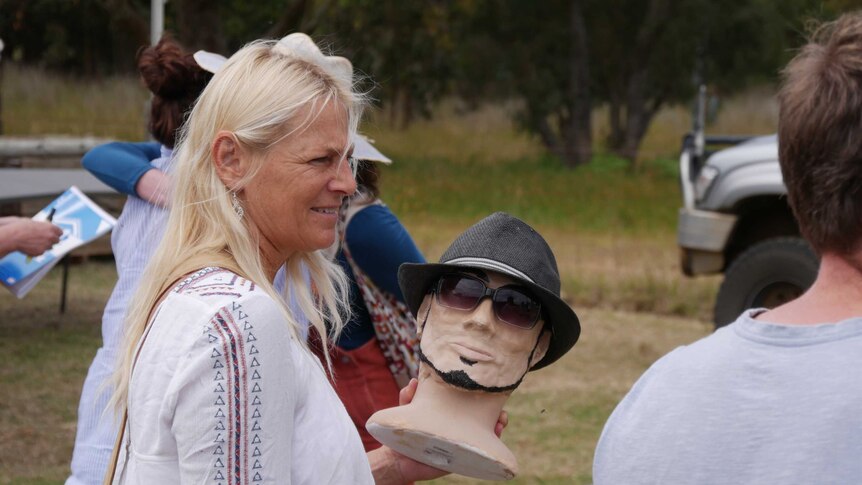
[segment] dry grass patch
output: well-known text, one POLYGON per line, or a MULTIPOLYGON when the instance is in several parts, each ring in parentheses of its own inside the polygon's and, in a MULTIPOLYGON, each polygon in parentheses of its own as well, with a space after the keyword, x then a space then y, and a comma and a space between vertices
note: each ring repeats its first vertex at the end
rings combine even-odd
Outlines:
POLYGON ((5 62, 2 83, 3 117, 5 134, 26 136, 48 134, 85 135, 132 140, 143 140, 146 136, 146 123, 148 92, 135 76, 113 76, 95 80, 50 74, 32 67, 23 67, 11 62, 5 62))
MULTIPOLYGON (((561 275, 563 298, 576 308, 593 307, 691 317, 706 321, 711 319, 715 296, 721 280, 720 276, 693 278, 685 277, 680 270, 678 248, 673 234, 643 235, 639 236, 607 234, 581 233, 574 225, 567 226, 535 224, 536 229, 547 239, 555 254, 561 275)), ((476 221, 457 222, 408 217, 403 221, 429 261, 436 261, 456 236, 476 221)))
POLYGON ((4 290, 0 290, 0 352, 4 357, 0 370, 0 442, 0 483, 62 483, 68 473, 74 439, 78 399, 88 367, 101 341, 100 332, 102 311, 115 280, 113 262, 94 262, 71 267, 67 311, 64 316, 58 313, 61 270, 56 268, 23 300, 18 300, 4 290))
MULTIPOLYGON (((6 135, 60 134, 101 136, 118 139, 139 140, 145 137, 147 91, 135 76, 116 76, 97 79, 82 79, 54 74, 6 61, 2 82, 3 113, 6 135)), ((493 164, 500 160, 514 160, 541 157, 546 151, 537 138, 517 129, 511 120, 518 106, 517 102, 481 106, 478 110, 469 110, 457 100, 447 100, 435 107, 432 120, 417 120, 405 130, 393 130, 385 120, 386 113, 370 113, 363 130, 387 149, 387 154, 397 160, 421 155, 429 159, 446 158, 456 163, 463 162, 493 164)), ((760 86, 722 100, 706 128, 709 133, 734 134, 772 134, 777 128, 777 107, 772 86, 760 86)), ((640 158, 648 161, 677 155, 682 135, 691 130, 691 107, 686 105, 665 106, 657 115, 642 143, 640 158)), ((593 111, 594 149, 602 154, 609 129, 607 107, 599 106, 593 111)))
POLYGON ((449 159, 455 166, 466 163, 476 163, 492 165, 501 160, 514 160, 538 157, 544 153, 544 148, 538 140, 528 134, 516 129, 511 120, 513 109, 512 104, 485 105, 475 110, 464 110, 457 102, 449 100, 436 107, 430 120, 417 120, 404 130, 394 130, 382 121, 383 113, 371 112, 364 123, 363 132, 375 140, 376 144, 387 149, 386 154, 397 161, 421 156, 430 160, 449 159))

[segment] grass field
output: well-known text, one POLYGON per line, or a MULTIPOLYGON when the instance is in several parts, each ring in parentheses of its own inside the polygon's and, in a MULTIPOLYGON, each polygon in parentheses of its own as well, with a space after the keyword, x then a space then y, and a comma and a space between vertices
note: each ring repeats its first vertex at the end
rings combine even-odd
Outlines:
MULTIPOLYGON (((4 357, 0 371, 0 484, 60 484, 67 473, 74 437, 77 401, 87 368, 100 342, 99 324, 102 308, 113 285, 114 271, 111 262, 90 262, 71 269, 68 313, 61 316, 57 312, 60 272, 55 270, 24 300, 18 301, 6 293, 0 294, 0 352, 4 357)), ((690 342, 708 333, 710 326, 701 320, 577 306, 584 334, 575 349, 557 363, 528 377, 506 406, 512 418, 503 438, 519 459, 522 474, 513 483, 558 484, 589 483, 593 449, 604 422, 616 403, 639 375, 657 358, 678 345, 690 342)), ((436 483, 475 483, 468 479, 448 477, 436 483)))
MULTIPOLYGON (((502 209, 527 220, 545 236, 556 253, 563 281, 563 296, 581 316, 583 331, 580 343, 562 361, 529 377, 508 403, 512 423, 503 436, 520 460, 522 474, 514 483, 547 484, 591 483, 592 451, 604 421, 631 384, 653 361, 671 349, 707 334, 718 278, 687 279, 680 274, 675 236, 676 214, 680 201, 674 157, 681 137, 690 124, 686 108, 670 107, 661 112, 644 143, 644 164, 633 173, 623 161, 600 153, 591 164, 575 171, 563 169, 535 140, 513 130, 504 107, 486 107, 477 112, 461 113, 453 103, 443 103, 433 121, 420 121, 404 131, 392 131, 371 118, 363 128, 396 163, 382 171, 383 198, 402 220, 430 261, 437 258, 456 234, 488 213, 502 209)), ((56 269, 23 301, 0 291, 0 405, 0 484, 61 484, 67 472, 75 430, 76 406, 86 369, 100 343, 100 316, 116 277, 110 261, 92 261, 72 268, 68 311, 61 317, 57 312, 60 272, 56 269)), ((3 115, 7 134, 25 135, 51 133, 82 134, 133 140, 142 138, 145 94, 134 79, 106 79, 97 83, 47 77, 40 73, 7 65, 2 87, 3 115)), ((775 129, 774 105, 767 92, 756 91, 727 101, 710 130, 725 133, 767 133, 775 129)), ((600 139, 604 113, 598 108, 594 117, 600 139)), ((437 483, 473 483, 466 479, 446 477, 437 483)))

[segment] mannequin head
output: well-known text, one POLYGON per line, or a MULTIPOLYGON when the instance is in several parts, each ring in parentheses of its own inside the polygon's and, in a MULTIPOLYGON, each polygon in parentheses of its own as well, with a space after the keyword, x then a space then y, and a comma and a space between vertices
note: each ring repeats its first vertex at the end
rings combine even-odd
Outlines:
POLYGON ((413 459, 447 471, 489 480, 508 480, 517 475, 517 459, 494 432, 498 417, 510 395, 528 372, 551 364, 564 355, 577 341, 581 326, 573 310, 560 296, 560 278, 553 252, 541 235, 524 222, 508 214, 498 212, 479 221, 457 237, 436 263, 403 263, 399 269, 399 284, 408 307, 417 318, 419 343, 419 385, 410 404, 379 411, 368 420, 367 429, 380 442, 413 459))

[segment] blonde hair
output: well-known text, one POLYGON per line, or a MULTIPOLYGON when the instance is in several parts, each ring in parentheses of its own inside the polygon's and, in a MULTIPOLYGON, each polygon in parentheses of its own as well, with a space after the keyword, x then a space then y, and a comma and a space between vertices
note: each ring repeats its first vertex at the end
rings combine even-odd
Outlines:
POLYGON ((353 139, 366 98, 354 90, 352 68, 346 59, 324 55, 305 34, 293 34, 280 41, 257 41, 246 46, 228 60, 201 94, 181 135, 175 160, 172 206, 163 238, 144 272, 127 314, 123 349, 113 377, 114 391, 112 402, 115 409, 122 410, 126 402, 137 345, 145 331, 151 311, 164 292, 182 276, 206 266, 222 266, 252 281, 279 304, 292 336, 308 350, 299 332, 300 320, 285 303, 288 290, 292 288, 301 311, 321 336, 337 335, 348 315, 347 279, 340 267, 320 251, 295 253, 285 261, 286 283, 283 296, 278 294, 263 265, 255 232, 249 230, 248 219, 238 218, 231 202, 231 191, 241 190, 254 176, 271 148, 286 137, 306 129, 329 104, 335 103, 347 113, 348 139, 353 139), (233 187, 227 188, 216 173, 210 145, 221 130, 231 131, 244 152, 250 154, 251 170, 233 187), (305 284, 302 267, 306 267, 312 284, 305 284))

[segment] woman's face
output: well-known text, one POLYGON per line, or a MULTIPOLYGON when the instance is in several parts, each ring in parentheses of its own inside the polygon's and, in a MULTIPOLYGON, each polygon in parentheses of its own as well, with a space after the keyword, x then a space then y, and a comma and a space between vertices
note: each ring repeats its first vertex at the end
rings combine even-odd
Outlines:
MULTIPOLYGON (((259 230, 261 248, 265 256, 276 257, 281 261, 296 251, 308 252, 329 247, 334 241, 338 211, 343 198, 353 194, 357 187, 344 148, 348 146, 347 113, 336 103, 330 103, 307 128, 286 138, 273 147, 256 175, 243 190, 243 203, 245 214, 259 230)), ((306 114, 300 113, 297 119, 302 119, 306 114)))

